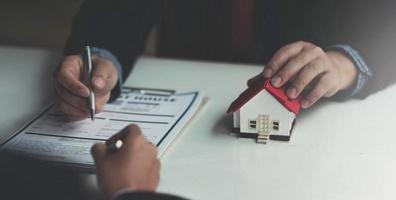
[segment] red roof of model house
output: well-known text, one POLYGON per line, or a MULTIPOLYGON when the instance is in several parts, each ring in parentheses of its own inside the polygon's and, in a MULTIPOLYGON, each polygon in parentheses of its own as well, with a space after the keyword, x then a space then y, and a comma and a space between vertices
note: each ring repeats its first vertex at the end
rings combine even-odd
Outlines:
POLYGON ((257 84, 251 86, 242 93, 240 95, 230 106, 227 111, 227 113, 234 112, 238 110, 251 99, 258 94, 264 89, 265 89, 276 99, 287 109, 291 112, 295 113, 296 115, 299 113, 300 109, 300 98, 292 99, 289 98, 286 94, 286 92, 285 87, 279 88, 274 87, 270 82, 270 79, 266 79, 266 80, 258 82, 257 84))

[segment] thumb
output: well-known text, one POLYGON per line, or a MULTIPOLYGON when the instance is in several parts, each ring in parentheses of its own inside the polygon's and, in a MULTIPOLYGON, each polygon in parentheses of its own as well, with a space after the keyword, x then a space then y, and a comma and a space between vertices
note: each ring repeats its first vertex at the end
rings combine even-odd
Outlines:
POLYGON ((97 143, 93 145, 91 149, 91 153, 93 157, 96 164, 101 163, 104 159, 106 155, 107 149, 106 145, 101 143, 97 143))
POLYGON ((99 58, 98 57, 94 66, 94 70, 92 74, 92 79, 91 81, 93 89, 98 95, 104 95, 108 93, 113 89, 117 82, 118 77, 116 69, 113 64, 109 61, 105 59, 99 58))

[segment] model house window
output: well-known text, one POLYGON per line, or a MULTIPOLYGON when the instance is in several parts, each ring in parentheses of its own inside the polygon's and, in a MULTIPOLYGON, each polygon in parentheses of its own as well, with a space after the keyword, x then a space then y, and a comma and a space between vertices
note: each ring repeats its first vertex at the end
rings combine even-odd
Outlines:
POLYGON ((254 129, 256 129, 257 125, 257 121, 255 120, 249 120, 249 128, 254 129))
POLYGON ((272 126, 273 130, 278 131, 279 129, 279 121, 272 121, 272 126))

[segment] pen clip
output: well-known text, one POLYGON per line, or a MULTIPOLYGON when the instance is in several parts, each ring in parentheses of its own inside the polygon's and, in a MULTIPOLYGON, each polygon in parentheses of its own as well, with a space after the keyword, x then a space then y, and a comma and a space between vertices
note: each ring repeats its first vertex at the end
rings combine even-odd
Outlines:
POLYGON ((89 92, 88 102, 88 106, 90 110, 90 114, 92 121, 94 121, 95 115, 95 110, 96 104, 95 99, 95 95, 93 91, 92 82, 91 83, 93 69, 92 62, 91 51, 90 46, 85 46, 82 57, 83 61, 83 67, 86 74, 85 77, 85 83, 89 89, 90 93, 89 92))
POLYGON ((88 89, 92 89, 91 81, 92 75, 93 66, 92 65, 92 59, 90 46, 85 46, 82 52, 83 68, 84 68, 85 78, 85 84, 90 88, 88 89))

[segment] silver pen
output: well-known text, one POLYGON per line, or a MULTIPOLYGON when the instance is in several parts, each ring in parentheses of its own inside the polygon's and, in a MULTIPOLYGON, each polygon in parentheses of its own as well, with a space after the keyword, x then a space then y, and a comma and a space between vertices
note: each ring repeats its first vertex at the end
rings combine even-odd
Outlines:
POLYGON ((95 95, 92 86, 92 68, 93 70, 92 62, 91 51, 90 46, 85 46, 84 52, 83 55, 83 61, 84 67, 86 70, 86 82, 89 89, 88 105, 90 110, 90 116, 92 121, 94 121, 95 111, 95 105, 96 107, 95 99, 95 95))

